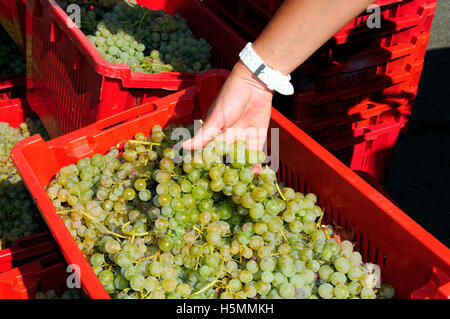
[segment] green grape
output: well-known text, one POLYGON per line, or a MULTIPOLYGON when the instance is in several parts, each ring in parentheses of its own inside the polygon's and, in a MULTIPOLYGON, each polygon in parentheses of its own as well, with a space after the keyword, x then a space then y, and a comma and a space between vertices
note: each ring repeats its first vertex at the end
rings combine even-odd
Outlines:
POLYGON ((375 293, 372 288, 368 287, 362 287, 361 290, 360 295, 361 299, 374 299, 375 297, 375 293))
POLYGON ((318 293, 321 298, 327 299, 331 299, 334 295, 334 288, 331 284, 327 283, 322 283, 318 288, 318 293))
POLYGON ((336 286, 339 284, 345 284, 347 280, 345 274, 338 272, 334 272, 334 273, 330 275, 329 279, 331 283, 335 286, 336 286))
POLYGON ((381 296, 386 298, 389 299, 393 298, 395 291, 392 285, 388 284, 382 284, 380 290, 380 294, 381 296))
POLYGON ((350 268, 350 265, 346 258, 342 257, 335 258, 334 265, 337 271, 341 272, 339 273, 344 273, 344 274, 348 272, 350 268))
POLYGON ((361 285, 358 283, 360 282, 352 281, 346 285, 349 291, 350 295, 355 296, 359 295, 361 291, 361 285))

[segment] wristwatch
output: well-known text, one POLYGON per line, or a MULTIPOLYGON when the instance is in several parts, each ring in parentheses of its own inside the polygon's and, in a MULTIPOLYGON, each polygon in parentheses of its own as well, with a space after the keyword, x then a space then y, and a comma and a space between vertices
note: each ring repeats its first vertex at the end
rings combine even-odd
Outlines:
POLYGON ((291 83, 290 84, 291 77, 290 75, 284 76, 281 72, 274 70, 267 65, 263 61, 252 48, 252 44, 253 43, 249 42, 240 53, 239 56, 241 60, 248 69, 266 85, 268 89, 276 91, 283 95, 291 95, 294 93, 294 89, 291 83))

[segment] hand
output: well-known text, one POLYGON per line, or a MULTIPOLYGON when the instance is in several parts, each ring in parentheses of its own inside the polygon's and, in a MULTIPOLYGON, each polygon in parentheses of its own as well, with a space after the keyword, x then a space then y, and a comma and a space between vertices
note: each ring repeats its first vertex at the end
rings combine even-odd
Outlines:
POLYGON ((191 150, 201 148, 214 138, 226 141, 228 145, 232 144, 235 140, 246 140, 250 149, 258 150, 262 150, 267 136, 267 132, 270 120, 273 91, 269 90, 257 77, 252 74, 242 62, 238 62, 233 69, 215 100, 210 107, 205 123, 193 138, 183 143, 183 148, 191 150))

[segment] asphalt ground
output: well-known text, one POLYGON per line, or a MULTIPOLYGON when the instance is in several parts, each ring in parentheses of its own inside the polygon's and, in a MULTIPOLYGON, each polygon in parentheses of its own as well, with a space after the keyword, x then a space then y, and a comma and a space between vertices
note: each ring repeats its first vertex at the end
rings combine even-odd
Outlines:
POLYGON ((431 31, 430 41, 428 46, 418 92, 407 133, 399 137, 384 187, 400 207, 413 219, 444 244, 450 247, 450 0, 438 0, 438 5, 431 31))

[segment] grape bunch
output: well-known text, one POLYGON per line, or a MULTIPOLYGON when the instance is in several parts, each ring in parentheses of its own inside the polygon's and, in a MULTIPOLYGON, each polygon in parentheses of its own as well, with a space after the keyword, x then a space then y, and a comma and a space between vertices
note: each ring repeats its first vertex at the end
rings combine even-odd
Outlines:
POLYGON ((0 26, 0 76, 11 74, 24 73, 26 72, 26 68, 25 61, 22 56, 17 47, 4 28, 0 26))
POLYGON ((108 293, 114 298, 126 299, 201 298, 300 298, 391 298, 394 293, 392 286, 380 283, 379 266, 363 262, 360 255, 349 240, 339 241, 334 228, 321 223, 324 212, 317 204, 317 196, 312 193, 304 194, 278 183, 274 170, 263 166, 257 174, 253 170, 254 164, 265 162, 264 152, 250 150, 242 140, 228 146, 220 141, 212 141, 201 150, 180 157, 173 147, 174 143, 168 137, 176 126, 170 126, 164 131, 158 124, 152 128, 150 138, 140 132, 131 140, 123 141, 104 155, 98 154, 80 160, 75 164, 63 167, 48 186, 47 192, 62 219, 108 293))
POLYGON ((0 250, 10 246, 18 239, 37 233, 46 229, 45 225, 24 183, 10 157, 10 152, 13 146, 21 140, 33 134, 40 133, 44 138, 49 139, 40 121, 28 119, 18 127, 20 128, 12 128, 8 123, 0 122, 0 250))
POLYGON ((45 292, 37 292, 35 296, 35 299, 84 299, 81 290, 77 289, 70 289, 63 291, 63 292, 60 297, 56 294, 55 290, 51 289, 45 292))
MULTIPOLYGON (((161 10, 151 10, 130 1, 103 1, 94 5, 82 6, 82 29, 90 41, 105 60, 112 63, 129 65, 132 71, 150 73, 171 72, 171 71, 196 73, 211 69, 210 56, 212 47, 203 39, 195 39, 184 18, 177 14, 172 16, 161 10)), ((73 3, 84 4, 79 0, 73 0, 61 3, 61 8, 67 8, 68 4, 73 3)))

